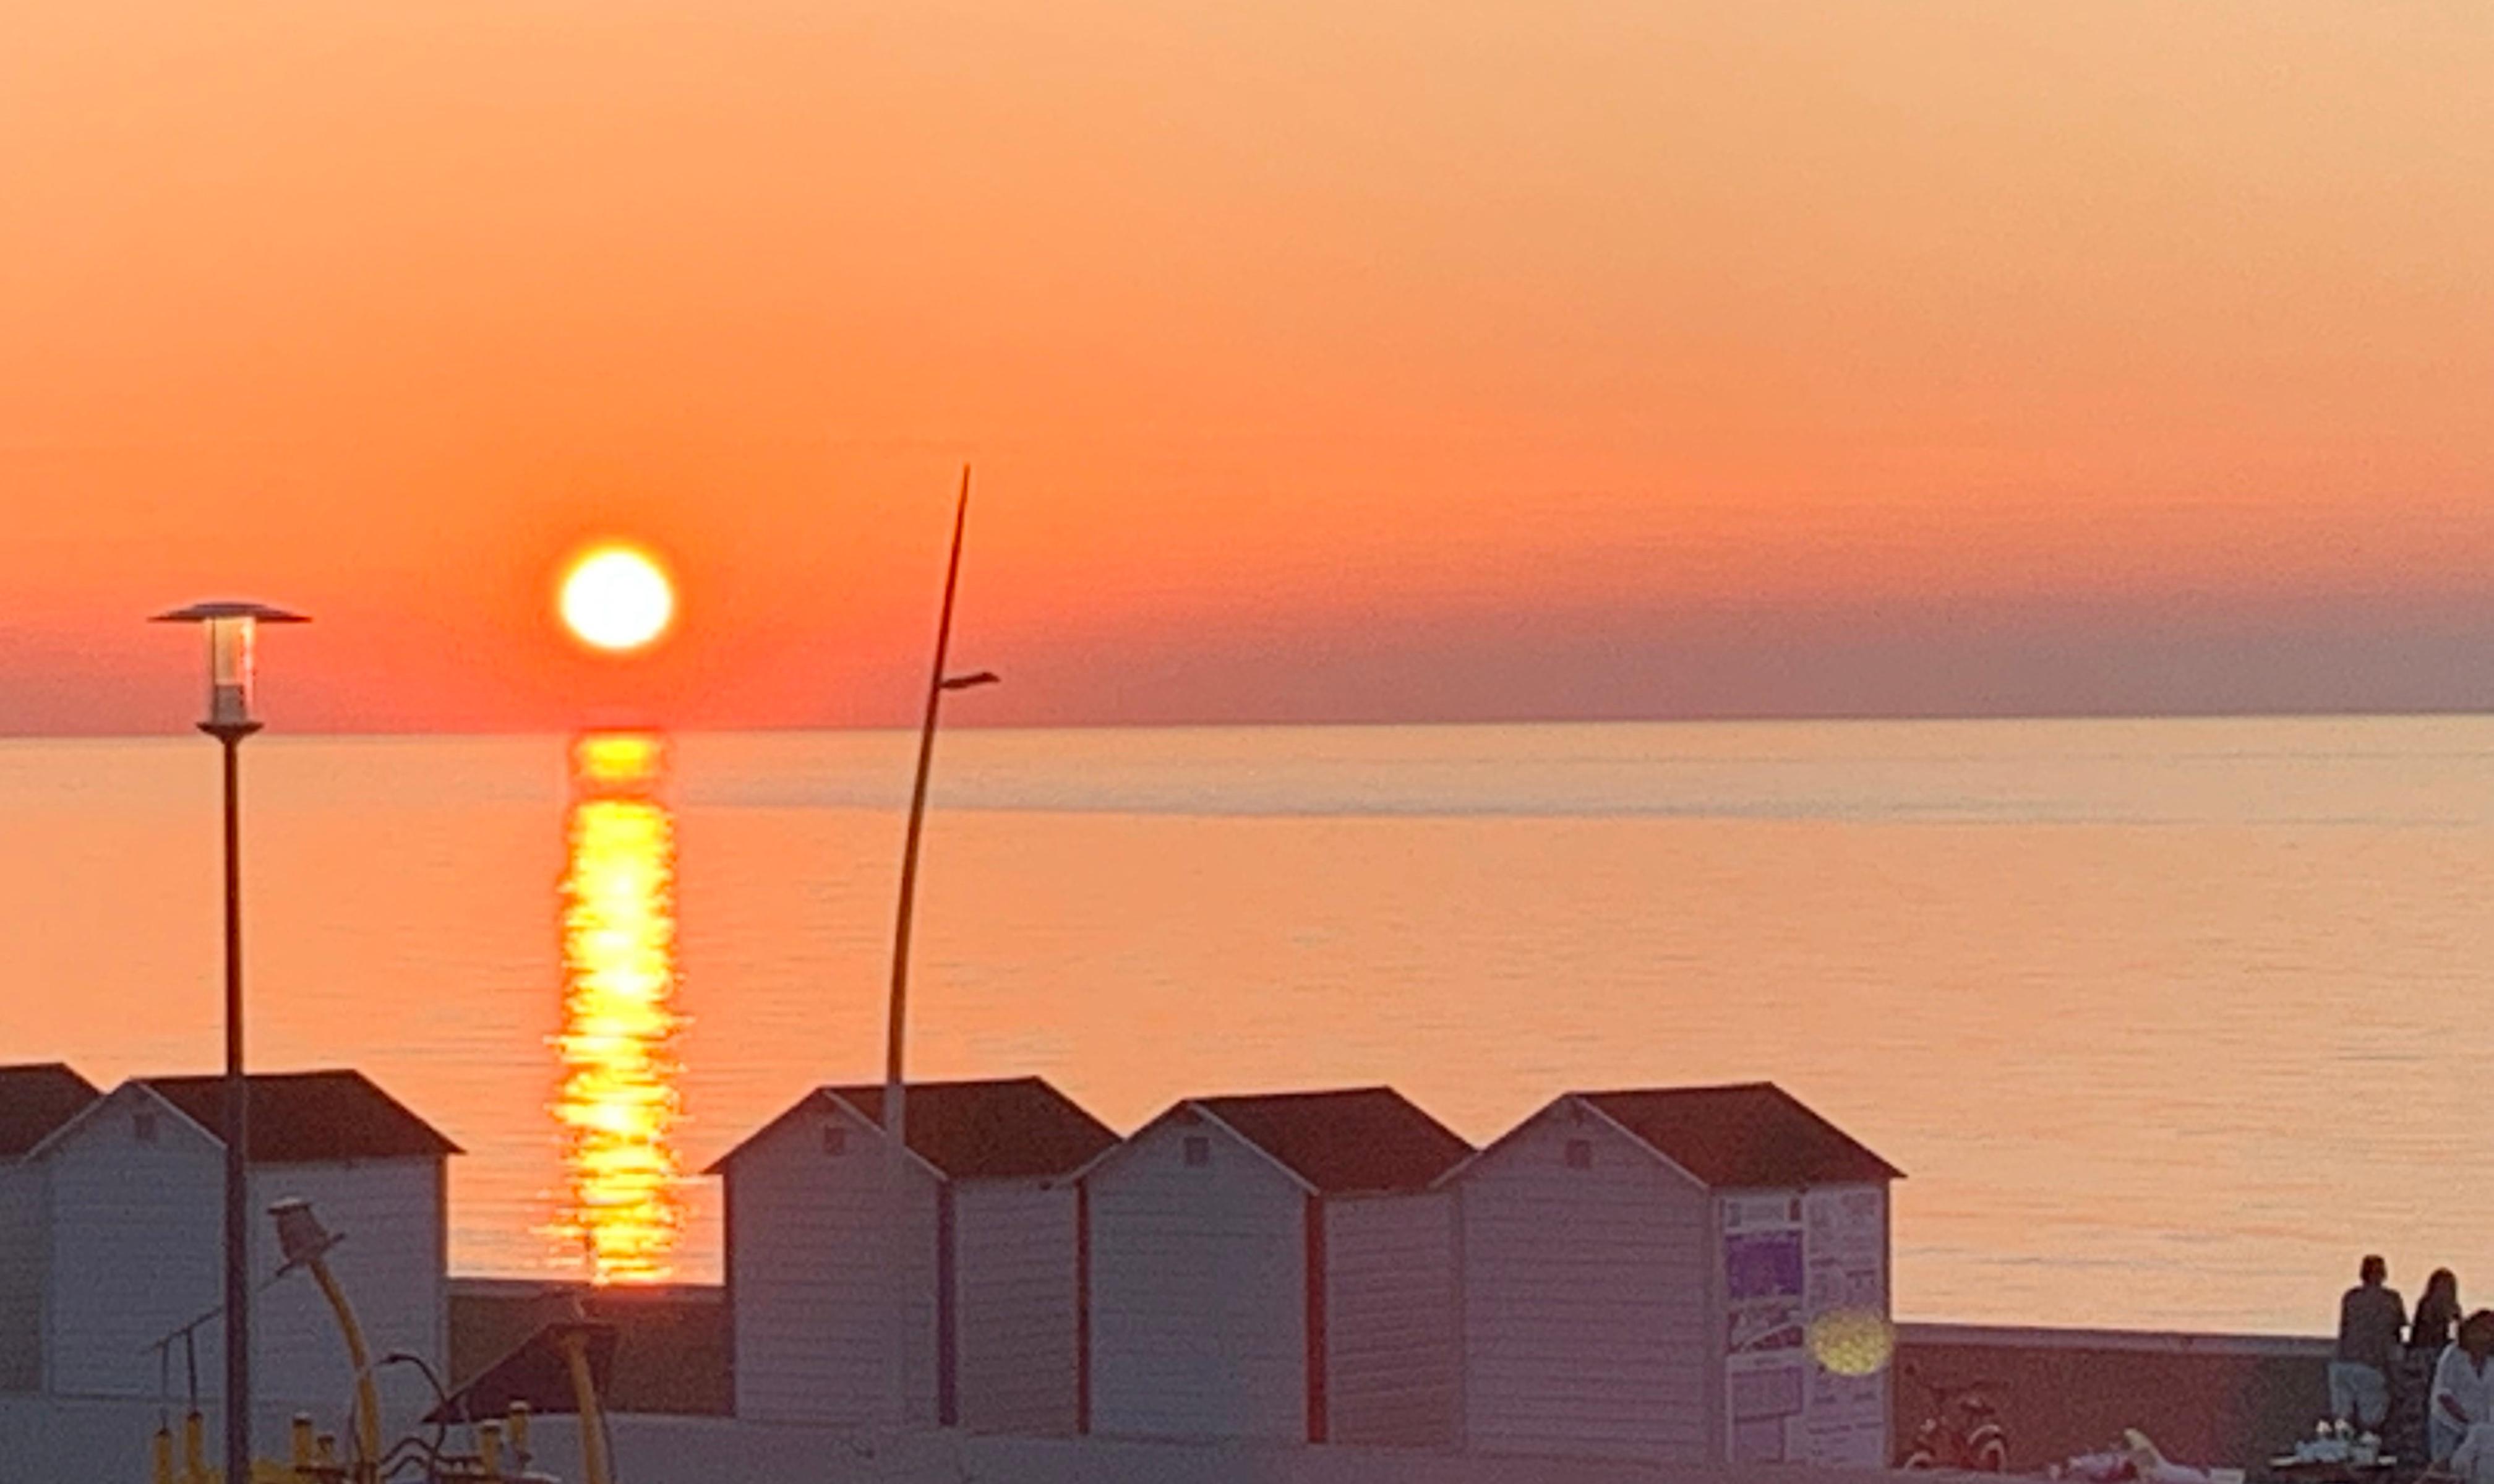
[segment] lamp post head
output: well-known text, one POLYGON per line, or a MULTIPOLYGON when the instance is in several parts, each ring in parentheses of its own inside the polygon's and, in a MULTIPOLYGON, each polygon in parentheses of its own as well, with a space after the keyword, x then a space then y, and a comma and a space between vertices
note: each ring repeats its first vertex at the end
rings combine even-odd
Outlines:
POLYGON ((939 683, 941 689, 947 691, 958 691, 1000 682, 1000 677, 991 671, 981 671, 971 674, 944 678, 939 683))
POLYGON ((206 628, 209 648, 209 710, 202 727, 213 732, 246 733, 259 725, 252 713, 256 630, 259 623, 298 623, 310 621, 305 616, 252 601, 220 600, 203 602, 155 616, 152 621, 197 623, 206 628))
POLYGON ((282 1273, 315 1262, 343 1240, 343 1234, 327 1232, 308 1201, 294 1196, 275 1202, 267 1212, 274 1220, 283 1258, 282 1273))

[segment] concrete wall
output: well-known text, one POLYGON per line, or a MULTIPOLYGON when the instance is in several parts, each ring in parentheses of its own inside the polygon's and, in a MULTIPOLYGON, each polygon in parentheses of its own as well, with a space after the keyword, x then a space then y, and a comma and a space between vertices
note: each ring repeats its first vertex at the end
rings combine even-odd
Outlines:
POLYGON ((2189 1464, 2239 1467, 2257 1464, 2305 1435, 2327 1407, 2326 1370, 2331 1344, 2319 1340, 1926 1325, 1902 1325, 1894 1386, 1894 1435, 1901 1444, 1929 1412, 1929 1395, 1908 1378, 1913 1371, 1939 1384, 1990 1383, 1998 1387, 2013 1469, 2034 1469, 2116 1442, 2125 1427, 2144 1431, 2169 1459, 2189 1464))
POLYGON ((466 1381, 516 1348, 545 1324, 569 1317, 576 1303, 589 1320, 613 1325, 619 1333, 608 1398, 617 1410, 684 1415, 728 1415, 732 1410, 728 1308, 721 1287, 692 1285, 597 1287, 537 1281, 464 1278, 453 1281, 450 1299, 450 1378, 466 1381))

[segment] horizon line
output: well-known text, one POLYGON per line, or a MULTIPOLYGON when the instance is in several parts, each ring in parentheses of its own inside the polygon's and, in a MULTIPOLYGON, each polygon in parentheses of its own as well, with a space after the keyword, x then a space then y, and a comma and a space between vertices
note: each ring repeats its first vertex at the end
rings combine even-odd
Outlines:
MULTIPOLYGON (((1519 715, 1510 717, 1091 721, 1038 723, 946 721, 944 732, 1106 732, 1473 729, 1583 726, 1702 726, 1936 724, 2043 722, 2419 720, 2494 718, 2494 707, 2452 706, 2383 710, 2357 707, 2339 709, 2088 711, 1742 712, 1639 715, 1519 715)), ((601 723, 562 726, 343 728, 272 726, 257 740, 486 740, 646 732, 679 737, 915 733, 915 723, 779 723, 677 726, 654 721, 629 724, 601 723)), ((187 740, 195 729, 188 724, 161 731, 0 730, 0 743, 60 742, 142 742, 187 740)))

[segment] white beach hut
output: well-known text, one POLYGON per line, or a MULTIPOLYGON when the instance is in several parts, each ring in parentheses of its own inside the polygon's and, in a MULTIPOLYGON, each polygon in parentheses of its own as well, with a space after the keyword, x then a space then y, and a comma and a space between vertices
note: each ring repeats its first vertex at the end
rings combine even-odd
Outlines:
POLYGON ((1466 1142, 1391 1089, 1192 1099, 1175 1105, 1083 1175, 1089 1262, 1087 1430, 1106 1436, 1251 1438, 1342 1443, 1445 1445, 1455 1438, 1455 1258, 1451 1199, 1429 1187, 1472 1152, 1466 1142))
POLYGON ((42 1064, 0 1067, 0 1392, 30 1392, 44 1389, 43 1327, 49 1257, 47 1197, 43 1167, 26 1157, 45 1139, 101 1096, 99 1090, 64 1064, 42 1064))
MULTIPOLYGON (((1070 1435, 1079 1421, 1080 1211, 1072 1174, 1116 1143, 1115 1134, 1041 1078, 914 1083, 908 1088, 902 1259, 906 1263, 905 1413, 909 1422, 1009 1434, 1070 1435)), ((736 1414, 746 1419, 861 1425, 889 1416, 892 1383, 882 1216, 886 1168, 880 1086, 828 1087, 809 1094, 710 1167, 726 1185, 726 1262, 736 1414)))
POLYGON ((1879 1360, 1874 1341, 1889 1314, 1889 1185, 1901 1172, 1775 1085, 1749 1085, 1565 1095, 1497 1140, 1444 1182, 1456 1196, 1463 1265, 1463 1435, 1468 1448, 1487 1452, 1607 1455, 1687 1461, 1786 1462, 1884 1467, 1890 1459, 1886 1375, 1839 1375, 1879 1360), (1845 1335, 1842 1353, 1821 1345, 1836 1369, 1813 1357, 1813 1325, 1820 1340, 1845 1335))
MULTIPOLYGON (((63 1395, 157 1395, 167 1383, 179 1396, 195 1378, 203 1399, 222 1392, 222 1324, 202 1323, 160 1364, 149 1348, 218 1309, 222 1301, 223 1171, 221 1077, 133 1079, 85 1106, 30 1151, 46 1179, 46 1289, 42 1338, 46 1389, 63 1395)), ((355 1071, 325 1071, 251 1076, 250 1161, 255 1390, 274 1403, 337 1408, 350 1393, 352 1375, 333 1316, 308 1276, 275 1280, 282 1257, 266 1208, 284 1198, 309 1199, 324 1226, 345 1238, 328 1257, 376 1355, 404 1350, 440 1368, 446 1358, 446 1159, 457 1146, 355 1071)))

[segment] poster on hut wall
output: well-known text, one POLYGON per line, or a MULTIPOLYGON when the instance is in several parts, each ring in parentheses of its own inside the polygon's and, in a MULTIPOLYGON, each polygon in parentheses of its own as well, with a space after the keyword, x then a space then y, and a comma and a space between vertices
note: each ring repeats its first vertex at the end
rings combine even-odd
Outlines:
POLYGON ((1874 1187, 1824 1191, 1748 1194, 1723 1197, 1720 1206, 1725 1319, 1722 1335, 1728 1459, 1737 1463, 1786 1462, 1880 1468, 1888 1462, 1887 1388, 1884 1375, 1841 1376, 1814 1360, 1808 1346, 1811 1321, 1829 1312, 1851 1309, 1887 1314, 1885 1193, 1874 1187))
MULTIPOLYGON (((1885 1191, 1874 1186, 1813 1191, 1804 1197, 1807 1320, 1841 1311, 1888 1314, 1885 1191)), ((1885 1368, 1864 1376, 1846 1376, 1813 1361, 1802 1427, 1805 1436, 1802 1458, 1812 1465, 1884 1468, 1889 1460, 1889 1394, 1885 1368)))
POLYGON ((1807 1261, 1802 1196, 1796 1192, 1725 1196, 1720 1204, 1725 1310, 1723 1341, 1728 1455, 1734 1463, 1767 1463, 1798 1460, 1810 1369, 1807 1353, 1807 1261))

